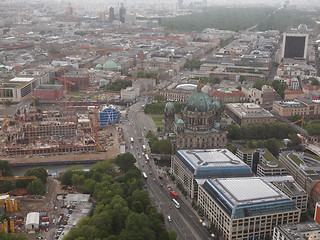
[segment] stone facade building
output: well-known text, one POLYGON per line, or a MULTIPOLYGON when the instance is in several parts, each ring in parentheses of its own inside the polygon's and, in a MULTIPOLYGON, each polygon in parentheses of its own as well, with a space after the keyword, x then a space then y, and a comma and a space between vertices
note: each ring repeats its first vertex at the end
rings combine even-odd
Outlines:
POLYGON ((176 121, 175 118, 175 110, 173 104, 169 102, 166 104, 164 116, 165 123, 164 130, 165 130, 167 139, 171 140, 173 152, 182 149, 200 149, 221 148, 225 148, 227 145, 227 134, 226 130, 227 124, 226 119, 221 118, 221 114, 220 103, 216 101, 213 103, 208 95, 200 91, 200 87, 198 87, 198 91, 192 93, 188 98, 181 114, 181 118, 176 121))

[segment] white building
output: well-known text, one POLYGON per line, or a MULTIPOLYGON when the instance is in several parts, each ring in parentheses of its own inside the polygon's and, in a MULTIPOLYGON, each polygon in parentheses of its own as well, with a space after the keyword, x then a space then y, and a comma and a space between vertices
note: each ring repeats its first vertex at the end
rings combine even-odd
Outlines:
POLYGON ((139 88, 129 87, 127 88, 123 90, 122 89, 120 93, 121 95, 121 100, 132 100, 139 96, 140 94, 140 90, 139 88))
POLYGON ((25 227, 27 232, 31 231, 35 231, 35 230, 39 229, 39 219, 40 215, 39 212, 30 212, 32 213, 28 213, 26 221, 26 223, 25 227))
MULTIPOLYGON (((32 96, 33 91, 38 85, 39 87, 39 80, 38 78, 28 77, 16 77, 8 81, 4 82, 3 83, 3 87, 4 99, 9 101, 18 102, 31 96, 32 96)), ((0 95, 2 91, 2 89, 1 88, 0 95)))
POLYGON ((90 194, 67 194, 64 200, 64 204, 67 205, 76 205, 80 203, 89 203, 90 198, 90 194))

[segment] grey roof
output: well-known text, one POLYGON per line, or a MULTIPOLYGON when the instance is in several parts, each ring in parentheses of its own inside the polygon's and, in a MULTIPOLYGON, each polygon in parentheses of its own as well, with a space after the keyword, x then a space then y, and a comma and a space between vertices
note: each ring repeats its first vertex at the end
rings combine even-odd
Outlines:
POLYGON ((44 90, 48 90, 52 89, 50 90, 55 90, 60 88, 64 86, 62 85, 41 85, 37 87, 34 89, 44 90))
POLYGON ((224 177, 247 176, 252 176, 252 173, 248 165, 247 165, 241 160, 227 149, 194 149, 192 150, 179 150, 176 155, 176 156, 193 174, 195 178, 214 177, 224 177))
POLYGON ((282 225, 277 226, 281 231, 285 238, 286 239, 303 240, 308 239, 312 239, 311 235, 315 236, 318 234, 316 233, 320 232, 320 225, 316 222, 305 222, 303 223, 290 224, 282 225), (310 234, 309 238, 307 238, 308 236, 308 234, 310 234), (312 235, 315 234, 316 234, 316 235, 312 235))
POLYGON ((297 210, 292 200, 270 183, 265 182, 262 178, 256 178, 250 177, 248 178, 228 178, 212 179, 208 180, 203 184, 203 188, 210 194, 220 206, 222 208, 228 213, 231 218, 239 218, 263 215, 287 211, 293 211, 297 210))

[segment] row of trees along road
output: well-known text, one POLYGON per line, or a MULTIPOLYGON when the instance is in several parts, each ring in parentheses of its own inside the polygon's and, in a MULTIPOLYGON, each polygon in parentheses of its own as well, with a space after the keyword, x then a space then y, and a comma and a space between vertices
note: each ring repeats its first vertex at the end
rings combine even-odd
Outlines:
POLYGON ((114 159, 109 159, 105 161, 97 163, 85 172, 78 165, 67 170, 63 175, 61 179, 62 184, 67 185, 74 185, 79 192, 90 194, 99 203, 95 209, 93 215, 80 220, 76 228, 72 229, 64 238, 64 240, 133 240, 137 239, 160 240, 173 240, 177 238, 177 234, 172 231, 170 232, 166 231, 164 223, 164 216, 155 209, 151 204, 148 191, 142 189, 144 183, 141 176, 141 171, 133 165, 137 160, 129 153, 119 155, 114 159))

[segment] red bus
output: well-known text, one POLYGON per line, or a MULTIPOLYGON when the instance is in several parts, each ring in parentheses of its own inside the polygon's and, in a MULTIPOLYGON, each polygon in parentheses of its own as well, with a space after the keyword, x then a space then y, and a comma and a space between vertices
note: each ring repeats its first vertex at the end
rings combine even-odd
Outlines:
POLYGON ((170 191, 170 195, 175 199, 178 199, 178 193, 177 195, 174 191, 170 191))

